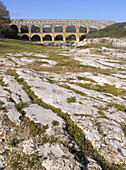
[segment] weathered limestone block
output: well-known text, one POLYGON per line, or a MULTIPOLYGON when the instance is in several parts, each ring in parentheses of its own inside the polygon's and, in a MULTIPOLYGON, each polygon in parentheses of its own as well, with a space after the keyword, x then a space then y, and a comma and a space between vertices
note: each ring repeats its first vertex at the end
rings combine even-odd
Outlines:
POLYGON ((46 159, 45 159, 43 163, 42 163, 47 170, 55 170, 53 169, 58 170, 80 170, 82 166, 81 164, 77 162, 74 158, 74 155, 73 155, 69 152, 67 148, 66 148, 61 144, 57 144, 59 143, 51 145, 47 143, 48 144, 45 144, 39 148, 38 149, 39 154, 41 155, 41 154, 45 156, 46 157, 48 158, 46 159))

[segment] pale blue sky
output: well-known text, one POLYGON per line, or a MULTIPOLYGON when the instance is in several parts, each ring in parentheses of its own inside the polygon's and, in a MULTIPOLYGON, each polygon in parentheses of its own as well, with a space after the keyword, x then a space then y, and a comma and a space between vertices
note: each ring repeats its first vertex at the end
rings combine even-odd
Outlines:
POLYGON ((126 0, 2 0, 5 5, 10 12, 11 19, 16 19, 18 18, 23 19, 27 18, 36 19, 89 19, 94 20, 92 19, 99 20, 112 20, 118 22, 125 22, 126 20, 126 0))

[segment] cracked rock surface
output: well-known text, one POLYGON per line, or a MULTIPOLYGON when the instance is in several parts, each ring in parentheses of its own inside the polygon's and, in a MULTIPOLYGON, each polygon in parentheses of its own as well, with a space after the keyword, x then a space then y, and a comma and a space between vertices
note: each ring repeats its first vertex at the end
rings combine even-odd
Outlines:
MULTIPOLYGON (((101 165, 98 157, 88 151, 91 149, 97 153, 96 155, 102 155, 108 164, 119 165, 123 165, 124 170, 126 167, 126 84, 126 51, 103 47, 98 49, 94 48, 78 49, 76 48, 68 50, 62 49, 55 51, 55 57, 51 55, 52 51, 47 50, 45 53, 25 52, 8 53, 4 56, 0 55, 0 143, 0 169, 4 169, 7 170, 15 168, 36 169, 59 170, 79 170, 83 169, 88 170, 98 170, 107 169, 101 162, 101 165), (85 139, 76 138, 75 133, 74 135, 76 129, 80 129, 84 135, 85 139), (87 147, 85 143, 83 143, 83 150, 80 142, 88 141, 87 147), (81 68, 82 70, 76 71, 81 68)), ((77 135, 81 132, 78 130, 77 135)))

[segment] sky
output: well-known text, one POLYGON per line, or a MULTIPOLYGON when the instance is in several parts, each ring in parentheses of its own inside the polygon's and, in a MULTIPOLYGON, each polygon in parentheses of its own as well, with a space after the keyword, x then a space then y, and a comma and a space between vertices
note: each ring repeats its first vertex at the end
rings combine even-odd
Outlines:
POLYGON ((126 22, 126 0, 2 0, 2 1, 5 5, 9 11, 11 19, 80 19, 99 20, 106 20, 120 22, 126 22))

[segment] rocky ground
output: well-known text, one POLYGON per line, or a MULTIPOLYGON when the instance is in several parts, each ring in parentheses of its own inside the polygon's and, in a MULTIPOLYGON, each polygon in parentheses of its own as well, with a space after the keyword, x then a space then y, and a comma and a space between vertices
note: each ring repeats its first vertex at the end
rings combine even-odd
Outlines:
POLYGON ((79 48, 47 50, 42 53, 28 52, 26 51, 22 52, 6 53, 0 55, 0 168, 9 170, 12 169, 39 169, 56 170, 86 169, 90 170, 113 169, 126 169, 126 159, 126 50, 102 47, 96 47, 84 48, 83 46, 79 48))

